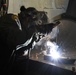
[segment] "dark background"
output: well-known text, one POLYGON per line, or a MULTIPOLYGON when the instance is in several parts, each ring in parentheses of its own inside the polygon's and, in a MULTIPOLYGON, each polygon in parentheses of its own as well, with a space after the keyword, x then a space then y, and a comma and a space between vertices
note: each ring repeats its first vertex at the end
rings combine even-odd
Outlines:
POLYGON ((76 20, 76 0, 69 0, 68 6, 66 12, 67 13, 62 14, 62 18, 66 18, 76 20))

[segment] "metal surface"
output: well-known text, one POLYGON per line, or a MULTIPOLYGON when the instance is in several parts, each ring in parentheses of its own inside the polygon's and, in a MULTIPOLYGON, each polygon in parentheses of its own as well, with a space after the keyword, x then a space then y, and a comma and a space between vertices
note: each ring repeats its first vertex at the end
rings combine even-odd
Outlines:
MULTIPOLYGON (((63 55, 63 56, 71 59, 76 59, 76 22, 71 20, 61 20, 61 24, 58 26, 59 30, 59 32, 56 38, 56 42, 59 47, 61 53, 62 51, 63 55)), ((41 45, 37 47, 37 49, 33 49, 31 52, 30 59, 38 61, 49 64, 60 67, 65 69, 72 70, 72 67, 75 67, 76 69, 76 63, 72 64, 63 64, 65 63, 62 64, 49 62, 48 60, 44 60, 44 56, 43 53, 44 51, 40 48, 41 46, 41 45)), ((46 41, 42 42, 45 43, 45 42, 46 41)), ((45 47, 41 47, 43 48, 45 47)), ((43 46, 43 43, 42 45, 43 46)))

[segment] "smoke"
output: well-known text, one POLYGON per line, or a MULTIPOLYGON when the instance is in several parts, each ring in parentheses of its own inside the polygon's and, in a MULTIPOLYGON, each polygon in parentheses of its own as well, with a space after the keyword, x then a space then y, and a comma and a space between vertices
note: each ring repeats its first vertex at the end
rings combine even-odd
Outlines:
POLYGON ((58 26, 56 26, 56 27, 52 29, 52 32, 48 35, 50 35, 50 39, 53 39, 57 37, 57 35, 59 32, 58 26))

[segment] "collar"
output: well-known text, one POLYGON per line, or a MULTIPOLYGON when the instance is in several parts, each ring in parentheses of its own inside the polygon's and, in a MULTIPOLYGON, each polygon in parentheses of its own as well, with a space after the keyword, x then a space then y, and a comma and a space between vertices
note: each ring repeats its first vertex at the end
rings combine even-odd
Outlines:
POLYGON ((19 19, 17 15, 12 15, 12 19, 15 20, 20 30, 22 30, 21 24, 19 19))

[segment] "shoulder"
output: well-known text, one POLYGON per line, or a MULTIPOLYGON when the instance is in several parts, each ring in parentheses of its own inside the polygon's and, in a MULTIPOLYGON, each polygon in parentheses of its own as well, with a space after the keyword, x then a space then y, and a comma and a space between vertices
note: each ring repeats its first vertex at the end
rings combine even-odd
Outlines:
POLYGON ((18 19, 18 16, 14 14, 12 14, 11 17, 13 20, 18 19))

